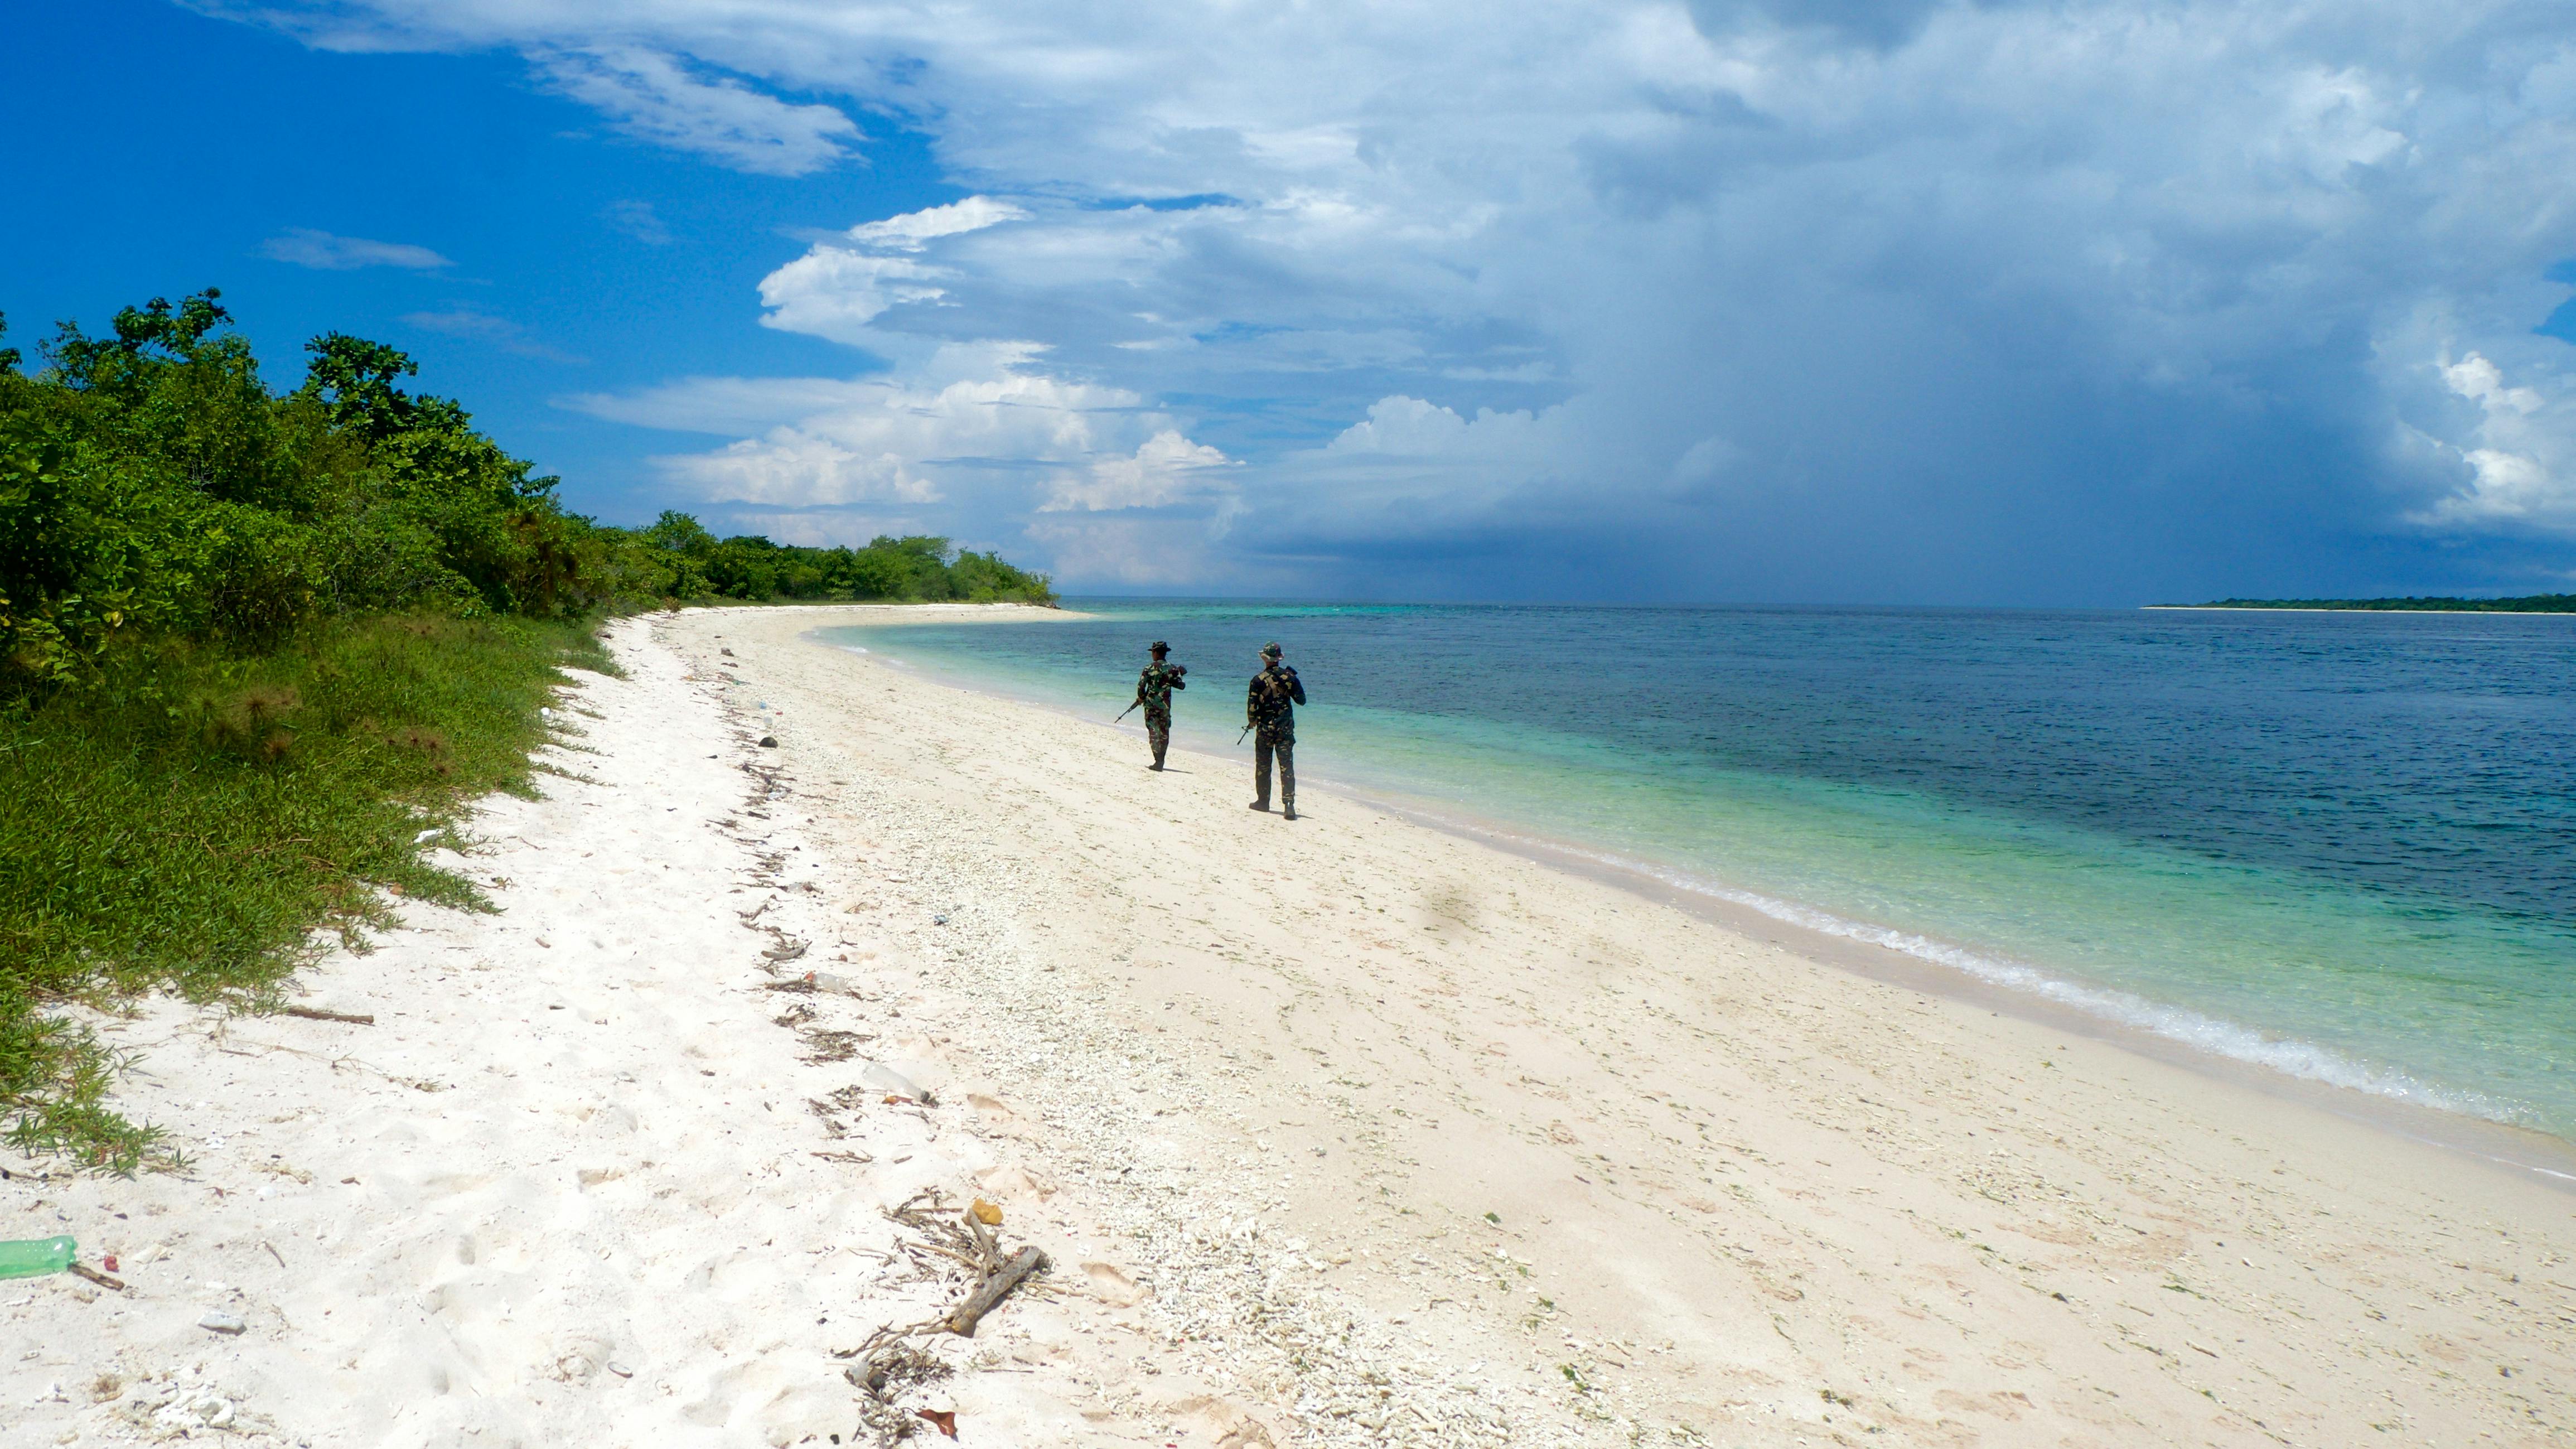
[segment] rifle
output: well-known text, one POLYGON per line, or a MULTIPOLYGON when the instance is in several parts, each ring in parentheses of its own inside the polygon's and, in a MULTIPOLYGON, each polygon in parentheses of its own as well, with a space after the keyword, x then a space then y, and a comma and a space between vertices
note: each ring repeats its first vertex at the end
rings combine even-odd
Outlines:
POLYGON ((1254 726, 1248 723, 1239 734, 1237 743, 1238 747, 1243 741, 1244 736, 1247 735, 1254 726))
MULTIPOLYGON (((1141 697, 1133 702, 1113 720, 1113 724, 1123 721, 1126 715, 1132 712, 1144 702, 1141 697)), ((1170 671, 1176 679, 1188 673, 1186 666, 1173 666, 1170 671)))

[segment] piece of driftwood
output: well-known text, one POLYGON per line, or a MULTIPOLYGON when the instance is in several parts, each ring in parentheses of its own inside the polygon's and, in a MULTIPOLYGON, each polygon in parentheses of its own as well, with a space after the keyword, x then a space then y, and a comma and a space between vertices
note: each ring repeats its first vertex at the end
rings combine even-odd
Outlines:
POLYGON ((373 1026, 376 1020, 372 1014, 354 1014, 294 1005, 289 1005, 281 1008, 281 1014, 307 1019, 373 1026))
POLYGON ((949 1316, 945 1324, 948 1331, 959 1336, 972 1337, 981 1318, 999 1304, 1014 1288, 1045 1263, 1045 1255, 1033 1245, 1022 1248, 997 1270, 988 1276, 949 1316))
POLYGON ((79 1277, 103 1287, 120 1292, 126 1291, 127 1286, 121 1279, 79 1263, 75 1262, 67 1265, 68 1271, 79 1277))

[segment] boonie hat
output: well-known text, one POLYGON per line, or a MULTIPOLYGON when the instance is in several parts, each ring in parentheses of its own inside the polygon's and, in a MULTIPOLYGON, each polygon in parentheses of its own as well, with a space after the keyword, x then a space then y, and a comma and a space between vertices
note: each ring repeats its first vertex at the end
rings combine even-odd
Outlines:
POLYGON ((1150 652, 1159 654, 1168 652, 1170 646, 1166 641, 1156 640, 1149 647, 1150 652))
POLYGON ((1275 641, 1264 645, 1260 652, 1262 657, 1275 659, 1281 656, 1282 652, 1281 646, 1275 641))

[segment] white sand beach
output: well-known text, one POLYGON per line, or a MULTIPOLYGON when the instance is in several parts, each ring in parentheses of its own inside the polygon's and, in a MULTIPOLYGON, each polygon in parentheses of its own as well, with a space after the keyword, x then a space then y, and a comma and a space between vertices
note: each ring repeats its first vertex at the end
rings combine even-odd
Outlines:
POLYGON ((568 689, 542 801, 488 801, 452 864, 486 885, 497 915, 416 906, 364 956, 335 952, 302 979, 302 1003, 375 1020, 233 1019, 165 1003, 110 1029, 137 1057, 123 1109, 174 1129, 188 1170, 119 1182, 0 1154, 0 1237, 76 1234, 86 1262, 117 1254, 121 1293, 66 1276, 0 1283, 0 1443, 108 1444, 200 1436, 294 1445, 868 1444, 893 1414, 940 1411, 969 1445, 2576 1444, 2576 1197, 2506 1168, 1987 1004, 1852 972, 1787 943, 1308 787, 1297 823, 1250 812, 1242 758, 1180 754, 1151 774, 1137 733, 959 689, 802 637, 834 621, 971 617, 1045 629, 1025 610, 755 608, 653 616, 611 629, 626 675, 568 689), (887 1410, 843 1375, 872 1333, 943 1312, 972 1276, 886 1212, 926 1191, 999 1205, 1002 1247, 1036 1244, 1053 1265, 966 1337, 918 1338, 948 1376, 890 1385, 887 1410))

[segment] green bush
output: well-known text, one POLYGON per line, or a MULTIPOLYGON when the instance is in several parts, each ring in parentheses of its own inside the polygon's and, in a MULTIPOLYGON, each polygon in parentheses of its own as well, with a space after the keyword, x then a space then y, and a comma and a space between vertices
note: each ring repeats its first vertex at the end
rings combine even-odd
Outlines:
POLYGON ((52 366, 34 378, 0 362, 0 696, 77 679, 121 643, 173 636, 256 644, 318 617, 395 608, 562 617, 656 602, 728 599, 1052 601, 1048 579, 934 536, 878 537, 862 549, 785 546, 755 535, 718 539, 687 514, 667 513, 645 530, 622 530, 566 513, 555 500, 556 482, 502 451, 455 402, 404 392, 412 360, 384 345, 333 333, 310 342, 307 380, 290 394, 273 394, 211 289, 174 306, 161 299, 117 314, 112 335, 95 339, 67 323, 45 349, 52 366))
POLYGON ((292 394, 274 395, 211 290, 174 307, 160 300, 118 314, 112 336, 94 339, 67 323, 45 349, 52 366, 34 378, 0 366, 0 697, 66 684, 104 668, 113 649, 172 637, 255 646, 332 612, 430 605, 463 613, 580 614, 617 594, 614 575, 578 579, 569 521, 551 496, 556 480, 536 477, 480 434, 455 403, 406 395, 391 384, 413 365, 393 349, 338 336, 315 339, 309 380, 292 394))

